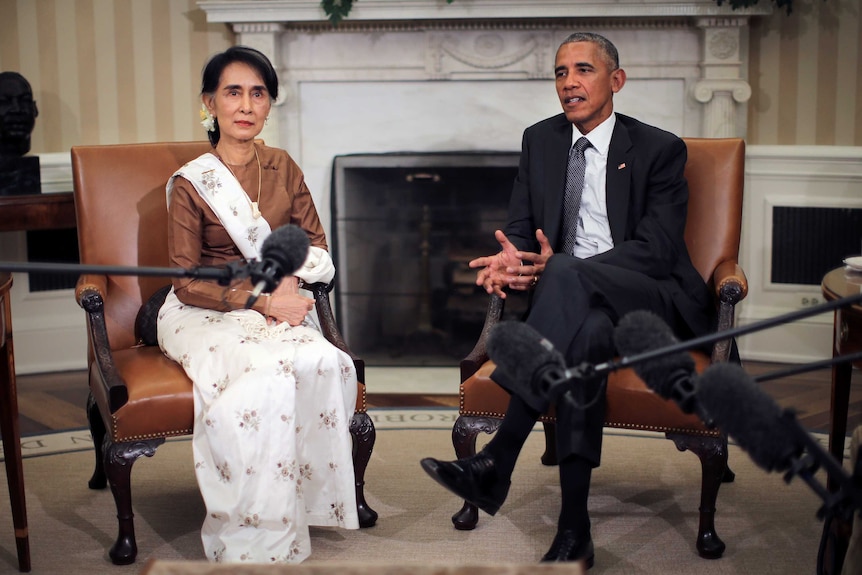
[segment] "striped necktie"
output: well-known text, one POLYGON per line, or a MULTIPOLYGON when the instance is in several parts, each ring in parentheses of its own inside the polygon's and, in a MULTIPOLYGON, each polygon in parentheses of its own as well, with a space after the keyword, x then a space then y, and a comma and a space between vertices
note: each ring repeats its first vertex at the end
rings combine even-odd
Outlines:
POLYGON ((573 254, 578 224, 578 217, 584 181, 586 163, 584 152, 592 144, 584 137, 580 137, 569 151, 564 201, 562 253, 573 254))

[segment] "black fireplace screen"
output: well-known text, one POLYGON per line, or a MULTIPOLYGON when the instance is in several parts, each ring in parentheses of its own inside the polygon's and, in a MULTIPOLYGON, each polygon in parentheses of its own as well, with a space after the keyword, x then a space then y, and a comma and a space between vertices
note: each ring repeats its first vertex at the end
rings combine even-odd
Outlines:
MULTIPOLYGON (((509 197, 517 169, 518 153, 456 153, 338 155, 334 160, 332 210, 333 234, 332 247, 338 271, 336 290, 336 313, 341 331, 350 347, 370 365, 410 365, 453 366, 471 350, 481 332, 489 296, 475 284, 476 271, 467 267, 470 260, 499 250, 493 231, 505 225, 509 197)), ((521 293, 507 298, 506 317, 518 317, 526 308, 526 299, 521 293)))

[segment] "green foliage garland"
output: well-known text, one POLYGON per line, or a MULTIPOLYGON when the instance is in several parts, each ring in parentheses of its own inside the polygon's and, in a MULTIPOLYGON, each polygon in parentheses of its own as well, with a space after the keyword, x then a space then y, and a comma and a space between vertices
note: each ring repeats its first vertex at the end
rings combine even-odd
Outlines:
MULTIPOLYGON (((341 20, 347 17, 353 6, 355 0, 321 0, 321 4, 328 18, 333 25, 337 25, 341 20)), ((450 4, 454 1, 452 0, 445 0, 450 4)))
MULTIPOLYGON (((355 0, 321 0, 321 5, 328 18, 333 25, 337 25, 342 20, 347 17, 353 6, 355 0)), ((719 7, 727 1, 733 9, 744 8, 757 4, 760 0, 714 0, 719 7)), ((771 0, 779 8, 784 8, 788 16, 792 11, 792 4, 793 0, 771 0)), ((452 0, 445 0, 450 4, 454 1, 452 0)))
MULTIPOLYGON (((733 9, 744 8, 752 6, 758 3, 759 0, 715 0, 718 6, 721 6, 725 1, 729 1, 729 3, 733 9)), ((772 0, 778 8, 784 8, 788 16, 792 11, 792 0, 772 0)))

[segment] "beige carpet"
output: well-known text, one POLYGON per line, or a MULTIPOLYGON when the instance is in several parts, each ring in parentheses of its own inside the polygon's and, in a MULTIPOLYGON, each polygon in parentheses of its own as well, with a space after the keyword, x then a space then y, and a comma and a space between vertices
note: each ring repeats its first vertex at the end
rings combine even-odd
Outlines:
MULTIPOLYGON (((671 442, 654 436, 607 432, 603 466, 595 473, 590 503, 597 565, 590 573, 625 574, 652 574, 813 573, 822 524, 814 517, 820 501, 798 478, 786 486, 780 475, 763 473, 739 450, 731 446, 731 462, 738 480, 721 488, 716 529, 728 546, 723 559, 711 561, 698 558, 694 546, 698 520, 700 465, 694 454, 678 452, 671 442)), ((537 562, 553 538, 559 503, 556 468, 543 467, 538 460, 542 444, 541 433, 533 433, 521 456, 508 500, 495 518, 482 514, 477 528, 469 533, 454 530, 449 517, 461 504, 424 474, 417 463, 422 456, 452 458, 451 433, 446 429, 380 430, 367 475, 367 499, 380 516, 376 527, 357 531, 314 529, 310 565, 326 562, 380 562, 465 564, 537 562)), ((147 560, 201 560, 198 529, 205 512, 193 478, 190 441, 180 439, 161 446, 153 459, 143 458, 136 463, 132 475, 139 557, 135 566, 114 567, 105 554, 116 534, 115 508, 109 491, 90 491, 86 484, 92 469, 92 452, 85 451, 26 458, 25 473, 33 569, 36 574, 141 573, 147 560)), ((0 497, 0 573, 16 573, 17 565, 7 491, 3 486, 0 497)))

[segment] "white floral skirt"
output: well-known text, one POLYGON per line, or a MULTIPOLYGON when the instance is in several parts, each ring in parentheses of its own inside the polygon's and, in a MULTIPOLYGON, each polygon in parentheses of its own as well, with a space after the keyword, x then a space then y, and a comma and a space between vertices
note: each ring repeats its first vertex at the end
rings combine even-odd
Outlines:
POLYGON ((195 413, 193 447, 196 476, 208 512, 201 531, 206 557, 216 562, 299 563, 311 553, 308 525, 358 528, 349 425, 355 406, 357 387, 353 363, 349 356, 331 345, 310 323, 292 328, 286 323, 270 326, 256 311, 240 310, 224 313, 182 304, 171 290, 158 316, 158 342, 166 355, 181 364, 194 383, 195 413))

